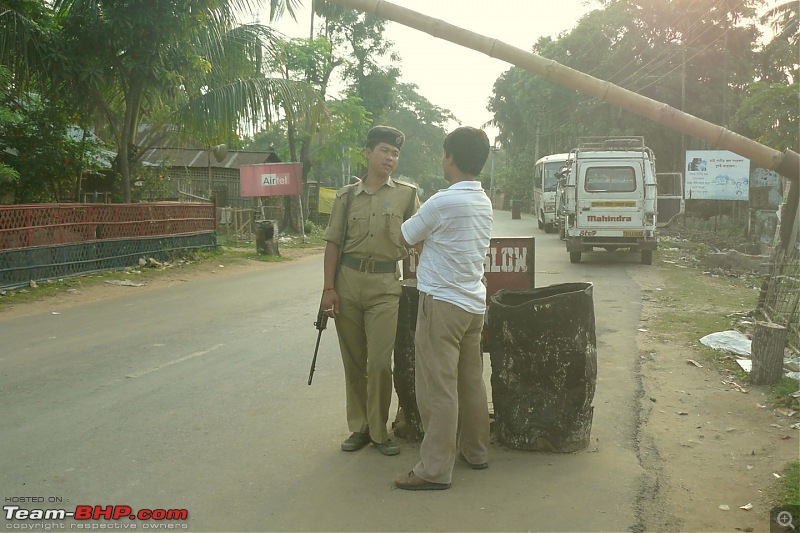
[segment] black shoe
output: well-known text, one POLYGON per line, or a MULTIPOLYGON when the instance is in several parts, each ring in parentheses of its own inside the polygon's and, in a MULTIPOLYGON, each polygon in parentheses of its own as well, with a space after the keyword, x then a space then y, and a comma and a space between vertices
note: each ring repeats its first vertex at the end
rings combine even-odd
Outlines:
POLYGON ((364 433, 354 432, 344 441, 342 442, 341 447, 342 451, 350 452, 359 450, 370 442, 370 437, 368 433, 364 433))
POLYGON ((487 469, 488 467, 488 462, 480 463, 473 463, 469 462, 463 454, 459 452, 459 458, 473 469, 478 470, 487 469))

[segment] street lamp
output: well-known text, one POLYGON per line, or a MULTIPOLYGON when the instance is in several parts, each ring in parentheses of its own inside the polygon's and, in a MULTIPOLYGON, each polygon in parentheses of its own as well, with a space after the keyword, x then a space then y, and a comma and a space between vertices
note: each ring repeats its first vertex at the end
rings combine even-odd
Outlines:
POLYGON ((497 146, 498 140, 496 137, 494 144, 490 149, 490 154, 491 158, 490 165, 490 200, 494 209, 495 197, 495 171, 494 167, 495 153, 501 149, 497 146))

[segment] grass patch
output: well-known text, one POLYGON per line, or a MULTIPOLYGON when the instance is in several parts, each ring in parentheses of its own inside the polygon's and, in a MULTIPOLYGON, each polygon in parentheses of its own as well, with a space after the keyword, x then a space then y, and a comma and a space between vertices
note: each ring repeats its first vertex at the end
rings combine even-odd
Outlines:
POLYGON ((735 328, 731 318, 731 314, 747 312, 756 306, 758 293, 749 287, 746 282, 735 278, 714 277, 700 272, 692 268, 673 267, 665 269, 665 284, 661 291, 652 291, 653 298, 661 312, 653 320, 653 328, 663 341, 674 339, 676 335, 694 346, 700 338, 711 333, 735 328))
POLYGON ((783 471, 783 476, 778 480, 777 487, 778 497, 781 505, 793 505, 800 506, 800 461, 793 461, 786 464, 783 471))
MULTIPOLYGON (((87 273, 65 278, 53 278, 32 283, 28 286, 0 291, 0 311, 14 304, 21 304, 39 301, 84 288, 95 286, 108 281, 118 281, 129 280, 136 283, 148 281, 162 275, 166 272, 173 272, 177 269, 184 271, 190 271, 209 261, 219 261, 223 259, 230 262, 226 253, 222 248, 216 251, 200 250, 182 255, 176 255, 165 261, 159 262, 166 266, 161 267, 156 264, 152 264, 91 273, 87 273)), ((145 261, 149 261, 149 257, 142 256, 145 261)))
POLYGON ((279 247, 302 249, 319 248, 325 246, 326 242, 322 238, 322 233, 319 234, 307 234, 304 241, 303 239, 298 237, 290 242, 280 244, 279 247))
POLYGON ((798 392, 798 382, 788 377, 783 376, 782 381, 772 386, 771 390, 772 394, 772 398, 770 404, 773 408, 788 408, 796 411, 800 411, 800 398, 793 397, 792 394, 798 392))
MULTIPOLYGON (((298 235, 289 236, 288 239, 282 236, 283 242, 279 242, 278 246, 279 250, 283 248, 290 249, 311 249, 324 247, 326 243, 322 238, 323 230, 316 226, 312 225, 314 229, 310 232, 306 233, 305 237, 298 235)), ((248 251, 253 253, 252 259, 258 258, 257 249, 255 241, 244 241, 228 238, 221 233, 218 237, 218 245, 229 251, 240 252, 248 251)))
POLYGON ((242 260, 266 262, 268 263, 275 262, 283 262, 289 260, 288 258, 281 256, 274 256, 259 254, 255 248, 248 248, 237 246, 229 245, 221 247, 220 259, 224 259, 228 261, 242 260))
POLYGON ((0 311, 13 304, 20 304, 43 300, 61 294, 88 286, 90 285, 88 281, 93 275, 88 274, 74 277, 52 280, 37 283, 37 287, 24 287, 13 289, 6 289, 0 292, 0 311))

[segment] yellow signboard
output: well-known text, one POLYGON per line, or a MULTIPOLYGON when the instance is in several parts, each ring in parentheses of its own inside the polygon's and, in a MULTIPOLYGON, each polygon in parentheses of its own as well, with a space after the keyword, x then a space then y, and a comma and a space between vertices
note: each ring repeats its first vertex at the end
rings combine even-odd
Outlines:
POLYGON ((332 188, 325 188, 321 187, 319 190, 318 211, 320 213, 330 214, 331 213, 337 190, 332 188))
POLYGON ((591 207, 636 207, 636 201, 594 201, 591 203, 591 207))

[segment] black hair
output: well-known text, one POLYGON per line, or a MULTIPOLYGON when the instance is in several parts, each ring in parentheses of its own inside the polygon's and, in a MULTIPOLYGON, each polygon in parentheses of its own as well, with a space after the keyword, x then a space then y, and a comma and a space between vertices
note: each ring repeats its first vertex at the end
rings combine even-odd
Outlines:
POLYGON ((490 150, 488 137, 484 131, 473 127, 463 126, 454 130, 446 136, 443 145, 446 157, 452 155, 454 163, 459 170, 471 176, 478 176, 486 163, 490 150))

